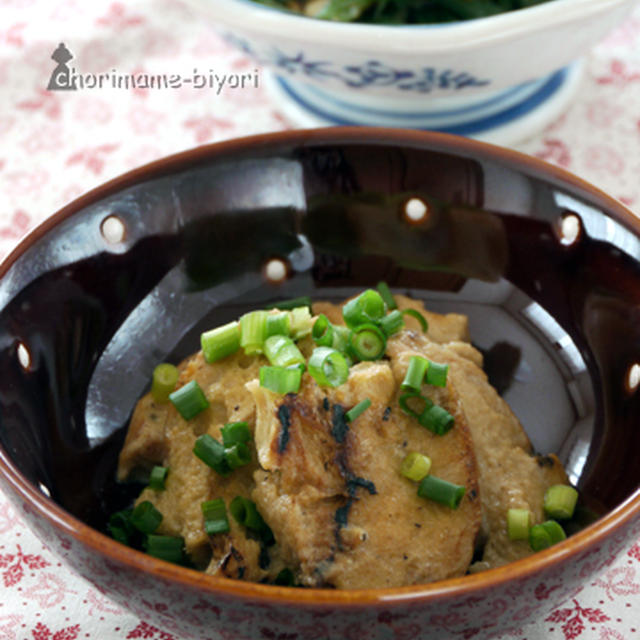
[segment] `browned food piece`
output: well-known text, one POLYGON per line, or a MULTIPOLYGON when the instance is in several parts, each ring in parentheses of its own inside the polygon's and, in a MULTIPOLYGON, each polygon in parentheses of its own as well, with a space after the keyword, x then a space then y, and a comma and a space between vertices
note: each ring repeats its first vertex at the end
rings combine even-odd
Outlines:
POLYGON ((336 389, 322 389, 307 375, 298 394, 282 397, 260 387, 255 381, 248 385, 256 401, 256 444, 262 470, 256 472, 253 495, 259 510, 273 531, 285 563, 296 570, 299 582, 307 586, 330 586, 344 589, 398 586, 432 581, 464 574, 470 563, 481 516, 477 490, 476 467, 465 419, 454 389, 433 389, 433 400, 448 409, 457 418, 454 428, 444 436, 436 436, 399 411, 397 405, 399 381, 388 362, 360 363, 352 368, 347 383, 336 389), (406 454, 415 450, 429 455, 433 461, 432 474, 468 488, 457 511, 417 496, 417 485, 401 476, 400 467, 406 454), (344 412, 368 396, 373 404, 349 426, 340 417, 344 412))
POLYGON ((239 353, 212 364, 206 363, 199 352, 179 365, 180 376, 178 387, 195 378, 210 402, 210 407, 188 422, 184 420, 170 403, 157 406, 148 394, 138 402, 120 458, 118 478, 123 479, 135 472, 136 467, 150 468, 154 463, 169 467, 165 491, 143 490, 137 501, 150 500, 164 516, 157 533, 184 537, 186 550, 196 565, 210 573, 251 580, 261 580, 265 574, 259 567, 260 544, 245 535, 245 531, 229 516, 231 533, 208 538, 204 530, 201 502, 222 497, 227 505, 238 495, 249 497, 253 484, 253 473, 257 468, 257 462, 237 470, 226 478, 219 475, 192 453, 197 436, 206 433, 217 439, 221 439, 220 429, 226 422, 247 421, 253 430, 255 412, 253 400, 244 387, 246 382, 257 377, 261 359, 239 353), (163 416, 161 429, 153 415, 163 416))
POLYGON ((533 524, 544 521, 543 499, 546 489, 553 484, 567 483, 567 477, 560 463, 555 456, 546 456, 544 465, 532 454, 531 445, 520 423, 509 407, 488 382, 487 377, 478 364, 482 362, 481 354, 470 345, 462 343, 436 344, 420 332, 408 331, 392 337, 388 344, 387 351, 393 360, 413 354, 420 354, 434 361, 450 364, 449 378, 459 393, 471 434, 479 471, 479 482, 483 513, 483 528, 484 547, 482 568, 497 567, 533 553, 526 541, 512 541, 508 538, 506 526, 507 511, 511 508, 527 508, 533 513, 533 524))

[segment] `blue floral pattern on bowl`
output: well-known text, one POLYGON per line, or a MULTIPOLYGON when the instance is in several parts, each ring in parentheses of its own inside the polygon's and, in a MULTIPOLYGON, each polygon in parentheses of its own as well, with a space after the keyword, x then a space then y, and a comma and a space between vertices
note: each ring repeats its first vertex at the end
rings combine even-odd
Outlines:
POLYGON ((336 79, 351 89, 363 89, 369 87, 394 87, 401 91, 426 94, 435 89, 448 89, 456 91, 471 87, 475 88, 487 86, 492 82, 488 79, 481 79, 465 71, 424 67, 416 70, 406 69, 395 69, 377 60, 368 60, 359 65, 349 65, 338 67, 329 61, 309 60, 303 51, 293 55, 286 54, 275 47, 268 54, 259 54, 247 41, 227 32, 224 37, 231 44, 241 49, 260 63, 275 67, 292 75, 303 75, 313 79, 336 79))

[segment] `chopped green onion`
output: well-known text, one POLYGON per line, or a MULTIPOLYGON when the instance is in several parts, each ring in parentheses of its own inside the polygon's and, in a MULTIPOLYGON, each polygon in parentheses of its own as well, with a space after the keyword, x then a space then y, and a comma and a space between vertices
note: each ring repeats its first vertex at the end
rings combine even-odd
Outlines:
POLYGON ((156 509, 154 505, 149 501, 144 501, 136 505, 131 514, 130 521, 134 527, 143 533, 148 534, 154 533, 162 521, 163 517, 162 513, 156 509))
POLYGON ((167 536, 161 535, 148 535, 146 539, 145 546, 146 553, 154 557, 170 562, 177 563, 181 563, 183 560, 184 539, 180 537, 167 536))
POLYGON ((529 531, 529 544, 532 550, 537 552, 545 549, 549 547, 553 544, 550 534, 540 523, 531 527, 529 531))
POLYGON ((204 526, 206 534, 210 536, 223 533, 229 533, 230 527, 224 502, 221 498, 217 498, 201 503, 201 508, 204 520, 204 526))
POLYGON ((419 356, 411 356, 405 377, 401 385, 401 389, 420 392, 421 386, 423 382, 430 362, 426 358, 419 356))
POLYGON ((178 369, 174 365, 167 363, 163 363, 156 366, 153 372, 151 391, 152 396, 154 401, 161 404, 168 402, 170 393, 174 391, 179 375, 178 369))
POLYGON ((134 533, 134 528, 131 522, 132 509, 127 509, 113 513, 110 517, 108 523, 108 528, 113 538, 123 544, 128 545, 131 537, 134 533))
POLYGON ((551 539, 552 545, 562 541, 566 539, 566 534, 562 527, 559 523, 554 520, 547 520, 541 525, 549 535, 551 539))
POLYGON ((386 346, 386 338, 383 332, 376 326, 372 324, 363 324, 353 330, 350 337, 349 350, 358 360, 367 361, 380 359, 384 354, 386 346))
POLYGON ((435 405, 427 409, 426 409, 418 419, 420 424, 434 433, 438 435, 444 435, 451 429, 454 423, 454 417, 446 410, 439 406, 435 405))
POLYGON ((304 364, 304 357, 291 338, 281 335, 276 335, 266 339, 263 349, 266 356, 272 365, 280 367, 287 367, 291 365, 304 364))
POLYGON ((245 420, 241 422, 237 422, 227 423, 222 427, 221 432, 224 446, 229 447, 235 444, 248 442, 251 438, 251 433, 249 429, 248 424, 245 420))
POLYGON ((288 568, 284 568, 279 572, 274 581, 274 584, 280 586, 290 586, 290 587, 295 585, 295 578, 292 570, 288 568))
POLYGON ((418 392, 410 392, 400 396, 398 403, 403 412, 412 417, 418 419, 429 409, 434 406, 432 401, 418 392), (410 407, 408 403, 413 399, 419 400, 422 406, 419 413, 410 407))
POLYGON ((312 305, 312 299, 308 296, 303 296, 295 298, 281 301, 272 304, 267 307, 270 308, 275 308, 283 310, 290 310, 301 307, 306 307, 310 309, 312 305))
POLYGON ((227 324, 201 334, 201 346, 206 363, 212 363, 236 352, 240 346, 240 333, 239 324, 236 320, 227 324))
POLYGON ((507 513, 507 529, 509 540, 527 540, 529 536, 529 531, 531 524, 531 513, 528 509, 516 508, 510 508, 507 513))
POLYGON ((253 531, 258 532, 264 530, 267 526, 262 517, 257 510, 255 503, 248 499, 241 496, 236 496, 229 505, 229 510, 236 521, 240 524, 253 531))
POLYGON ((380 327, 387 337, 393 335, 404 327, 403 313, 396 309, 392 311, 382 318, 379 322, 380 327))
POLYGON ((464 486, 457 485, 431 475, 428 475, 422 479, 418 489, 418 496, 436 501, 453 509, 457 509, 464 495, 466 490, 464 486))
POLYGON ((245 354, 252 355, 262 353, 263 344, 267 336, 267 326, 268 312, 263 310, 253 311, 243 315, 240 319, 240 346, 244 348, 245 354))
POLYGON ((384 300, 380 294, 372 289, 368 289, 355 298, 347 302, 343 307, 342 312, 345 323, 349 328, 353 329, 363 324, 374 323, 382 319, 386 312, 384 300))
POLYGON ((166 467, 158 466, 154 466, 151 472, 149 482, 149 487, 156 491, 160 491, 165 490, 165 482, 169 469, 166 467))
POLYGON ((426 383, 435 386, 442 387, 446 387, 447 377, 449 366, 450 365, 437 363, 432 361, 428 361, 428 368, 426 374, 426 383))
POLYGON ((570 519, 573 515, 578 497, 578 491, 574 488, 568 485, 557 484, 548 488, 544 497, 544 511, 550 518, 559 519, 570 519))
POLYGON ((302 377, 302 372, 299 367, 289 368, 270 366, 262 366, 259 371, 259 378, 260 386, 279 394, 296 393, 299 391, 302 377))
POLYGON ((377 289, 388 308, 389 309, 393 310, 397 309, 397 305, 387 283, 382 281, 377 284, 377 289))
POLYGON ((325 314, 320 314, 317 318, 312 329, 312 338, 318 346, 326 346, 331 347, 333 344, 333 326, 325 314))
POLYGON ((345 359, 344 355, 334 349, 327 347, 318 347, 313 351, 308 363, 308 369, 310 374, 320 386, 326 386, 337 387, 346 382, 349 372, 349 367, 345 359))
POLYGON ((275 335, 282 335, 289 336, 291 327, 290 314, 286 311, 275 313, 271 313, 267 315, 266 333, 267 337, 275 335))
POLYGON ((249 447, 244 443, 236 443, 229 447, 225 447, 225 459, 231 470, 233 470, 242 466, 245 466, 251 462, 251 453, 249 447))
POLYGON ((404 459, 401 466, 401 474, 405 477, 416 482, 419 482, 425 478, 429 473, 431 468, 432 462, 430 458, 418 452, 410 452, 404 459))
POLYGON ((404 315, 408 315, 416 319, 420 324, 422 331, 426 333, 428 329, 428 325, 427 321, 421 313, 414 309, 405 309, 400 312, 404 315))
POLYGON ((368 397, 362 401, 354 406, 354 407, 345 413, 345 418, 348 422, 352 422, 364 412, 368 408, 371 406, 371 401, 368 397))
POLYGON ((345 353, 348 347, 351 331, 347 327, 340 325, 332 325, 333 331, 333 342, 330 346, 334 349, 342 353, 345 353))
POLYGON ((312 329, 312 318, 309 306, 297 307, 291 311, 291 336, 294 340, 298 340, 310 334, 312 329))
POLYGON ((225 476, 229 474, 231 470, 227 461, 225 453, 225 447, 211 436, 208 434, 203 434, 196 439, 193 450, 193 453, 207 465, 219 474, 225 476))
POLYGON ((201 388, 195 380, 192 380, 169 395, 169 399, 183 418, 188 421, 193 418, 208 407, 209 403, 206 398, 201 388))

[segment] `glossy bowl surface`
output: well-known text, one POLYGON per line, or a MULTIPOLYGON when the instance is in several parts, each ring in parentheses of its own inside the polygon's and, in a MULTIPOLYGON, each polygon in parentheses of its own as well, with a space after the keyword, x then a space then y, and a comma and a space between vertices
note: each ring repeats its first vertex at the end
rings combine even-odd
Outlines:
POLYGON ((635 4, 633 0, 554 0, 525 9, 474 20, 434 25, 379 25, 340 23, 309 18, 264 6, 250 0, 189 0, 190 4, 217 27, 224 37, 272 72, 264 78, 286 116, 298 126, 341 125, 372 125, 425 129, 475 137, 494 143, 508 144, 532 135, 564 110, 578 88, 582 70, 578 60, 624 18, 635 4))
POLYGON ((264 637, 335 638, 469 637, 475 632, 518 627, 568 598, 640 533, 639 400, 636 371, 640 358, 640 227, 634 216, 617 202, 577 178, 533 158, 460 138, 406 131, 343 128, 270 134, 198 148, 135 170, 78 199, 37 228, 3 263, 0 273, 0 482, 43 540, 80 573, 131 611, 182 637, 247 639, 264 637), (485 352, 488 372, 520 418, 539 452, 558 451, 585 504, 602 515, 597 522, 547 551, 496 570, 427 585, 385 590, 340 591, 286 588, 217 579, 151 558, 118 544, 101 533, 108 513, 125 505, 135 490, 114 483, 115 459, 131 409, 148 384, 149 373, 160 360, 176 360, 198 349, 200 332, 269 301, 310 293, 316 298, 338 299, 381 280, 427 300, 431 309, 467 312, 475 344, 485 352), (275 256, 288 262, 288 278, 278 285, 264 280, 264 264, 275 256), (408 222, 404 205, 414 197, 427 204, 428 216, 418 224, 408 222), (518 358, 503 358, 505 344, 518 358))

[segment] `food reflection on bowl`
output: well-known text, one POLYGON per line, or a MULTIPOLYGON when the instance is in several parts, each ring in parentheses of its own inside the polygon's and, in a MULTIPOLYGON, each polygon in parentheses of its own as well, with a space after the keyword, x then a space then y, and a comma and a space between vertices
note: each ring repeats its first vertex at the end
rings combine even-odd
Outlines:
MULTIPOLYGON (((582 57, 632 10, 634 0, 555 0, 526 8, 474 20, 436 24, 401 25, 346 23, 310 18, 247 0, 188 0, 193 7, 211 19, 222 35, 269 71, 265 81, 285 114, 297 126, 356 125, 390 126, 432 130, 474 137, 498 144, 512 144, 536 133, 564 111, 578 88, 582 74, 582 57)), ((461 5, 479 4, 464 0, 461 5)))
POLYGON ((28 237, 4 264, 0 286, 2 344, 0 386, 0 479, 8 494, 21 505, 35 531, 79 572, 132 611, 176 633, 241 638, 283 633, 329 637, 384 638, 416 626, 435 637, 454 637, 478 629, 500 630, 537 616, 568 597, 640 532, 639 471, 633 460, 640 438, 637 428, 640 331, 634 315, 640 298, 640 244, 637 221, 624 207, 574 177, 534 159, 467 140, 431 134, 357 128, 275 134, 204 147, 141 168, 98 189, 68 206, 28 237), (504 394, 538 451, 556 451, 585 503, 603 516, 593 524, 550 549, 493 570, 429 584, 388 589, 329 590, 289 588, 213 577, 130 550, 104 535, 107 516, 137 495, 115 482, 116 460, 133 407, 148 386, 150 373, 159 361, 176 362, 197 350, 201 332, 280 299, 309 294, 315 299, 341 300, 380 281, 423 301, 434 311, 468 314, 474 343, 485 352, 505 341, 521 350, 522 367, 504 394), (285 280, 265 281, 265 264, 277 257, 288 266, 285 280), (430 214, 417 222, 406 216, 408 202, 421 201, 430 214), (538 597, 542 586, 554 588, 554 602, 538 597), (121 234, 105 233, 120 224, 121 234))

